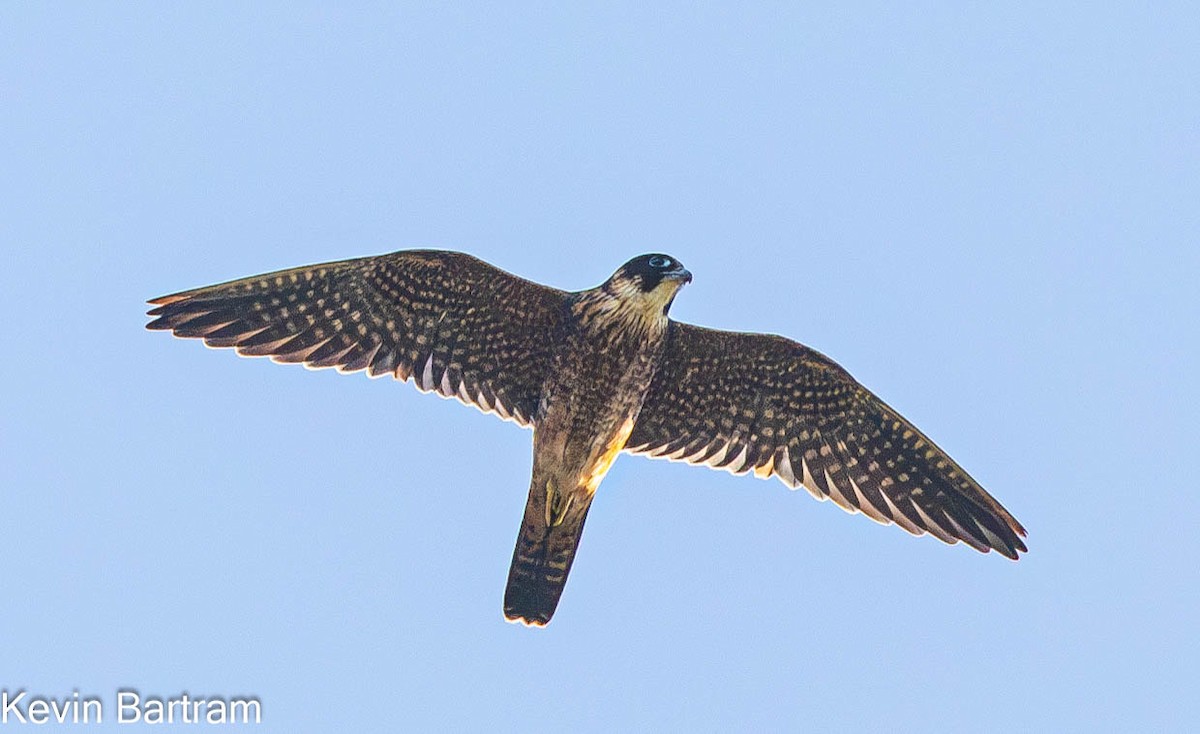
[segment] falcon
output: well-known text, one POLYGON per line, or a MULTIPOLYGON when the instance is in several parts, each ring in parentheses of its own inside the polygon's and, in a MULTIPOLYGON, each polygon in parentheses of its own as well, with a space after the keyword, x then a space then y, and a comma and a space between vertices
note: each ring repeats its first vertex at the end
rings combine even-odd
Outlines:
POLYGON ((546 626, 558 605, 597 488, 621 451, 693 463, 780 481, 880 523, 1017 560, 1026 532, 1011 514, 929 438, 825 355, 782 336, 714 330, 670 320, 667 315, 677 292, 693 278, 678 260, 662 253, 636 256, 596 288, 569 293, 520 278, 464 253, 431 250, 410 250, 268 273, 152 299, 147 328, 203 340, 209 346, 316 368, 390 376, 534 429, 532 478, 502 604, 506 619, 532 626, 546 626))

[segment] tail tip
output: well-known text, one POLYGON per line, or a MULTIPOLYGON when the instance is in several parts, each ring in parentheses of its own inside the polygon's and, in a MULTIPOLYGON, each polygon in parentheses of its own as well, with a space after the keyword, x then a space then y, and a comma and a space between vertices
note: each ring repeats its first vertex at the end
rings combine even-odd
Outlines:
POLYGON ((527 628, 544 628, 550 621, 552 614, 540 613, 523 612, 510 609, 505 609, 504 613, 505 621, 514 624, 519 624, 527 628))

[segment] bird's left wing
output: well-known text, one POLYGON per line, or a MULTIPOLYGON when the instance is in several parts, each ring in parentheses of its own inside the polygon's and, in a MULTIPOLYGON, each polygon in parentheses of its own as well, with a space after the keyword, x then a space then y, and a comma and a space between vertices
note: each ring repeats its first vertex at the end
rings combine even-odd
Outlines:
POLYGON ((993 549, 1012 559, 1025 550, 1023 527, 965 471, 914 426, 852 378, 845 370, 818 352, 779 336, 712 330, 670 321, 666 350, 625 450, 766 477, 775 475, 792 488, 803 486, 818 499, 832 499, 848 512, 862 512, 880 523, 896 523, 914 535, 929 533, 949 544, 962 541, 983 552, 993 549))
POLYGON ((243 356, 269 356, 277 362, 299 362, 313 368, 336 367, 343 372, 366 370, 372 376, 391 374, 404 381, 411 376, 419 389, 438 392, 528 426, 539 404, 542 383, 550 365, 550 346, 563 316, 566 293, 516 277, 471 256, 457 252, 413 250, 273 272, 153 299, 149 329, 172 331, 176 336, 202 338, 210 347, 232 347, 243 356))

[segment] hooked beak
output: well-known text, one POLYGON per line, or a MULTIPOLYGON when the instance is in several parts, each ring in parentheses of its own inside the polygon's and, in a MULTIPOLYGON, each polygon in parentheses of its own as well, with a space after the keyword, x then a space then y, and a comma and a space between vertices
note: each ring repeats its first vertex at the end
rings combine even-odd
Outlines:
POLYGON ((679 270, 668 273, 663 277, 670 279, 679 281, 683 284, 691 283, 693 278, 691 272, 682 268, 679 270))

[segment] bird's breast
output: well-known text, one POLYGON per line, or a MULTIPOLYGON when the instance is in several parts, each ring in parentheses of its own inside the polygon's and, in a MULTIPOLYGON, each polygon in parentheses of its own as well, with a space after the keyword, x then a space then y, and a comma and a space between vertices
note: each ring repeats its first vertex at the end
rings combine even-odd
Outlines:
POLYGON ((581 329, 573 334, 557 357, 544 391, 540 418, 535 429, 535 462, 563 478, 558 484, 569 483, 593 493, 628 440, 662 353, 661 337, 652 333, 627 331, 614 325, 608 330, 581 329))

